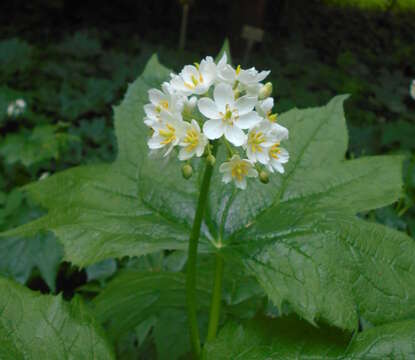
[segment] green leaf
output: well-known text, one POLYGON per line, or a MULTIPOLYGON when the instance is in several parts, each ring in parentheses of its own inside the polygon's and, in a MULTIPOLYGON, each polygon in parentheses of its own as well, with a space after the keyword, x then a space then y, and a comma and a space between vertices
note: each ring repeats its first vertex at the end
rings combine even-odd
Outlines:
POLYGON ((104 337, 100 328, 79 299, 75 299, 70 303, 64 302, 60 296, 48 296, 33 292, 9 280, 0 277, 0 358, 5 360, 26 359, 66 359, 70 358, 77 359, 114 359, 113 352, 104 337))
MULTIPOLYGON (((150 321, 153 328, 153 336, 159 359, 176 359, 190 351, 186 303, 185 280, 185 275, 181 273, 157 272, 148 272, 133 270, 128 270, 117 275, 99 295, 92 301, 97 319, 106 326, 111 337, 117 341, 130 330, 146 325, 150 321)), ((207 285, 199 282, 197 290, 199 302, 199 310, 207 313, 210 300, 210 293, 207 285)), ((142 334, 138 339, 142 342, 142 334)))
POLYGON ((295 318, 280 318, 275 320, 267 319, 258 319, 245 324, 229 323, 221 331, 217 339, 206 346, 206 360, 237 359, 252 360, 295 359, 337 359, 341 360, 354 359, 408 359, 414 357, 415 321, 411 320, 393 323, 369 329, 358 334, 350 340, 348 336, 338 330, 324 326, 317 329, 295 318))
POLYGON ((53 234, 49 233, 45 234, 39 233, 31 238, 16 238, 10 237, 0 242, 0 272, 6 275, 11 276, 19 282, 24 283, 28 280, 34 268, 37 268, 50 289, 54 292, 56 278, 61 260, 63 255, 63 250, 62 245, 57 242, 53 234))
POLYGON ((117 270, 117 264, 115 260, 113 259, 107 259, 98 263, 91 265, 86 268, 87 280, 90 281, 97 280, 102 281, 112 276, 117 270))
MULTIPOLYGON (((64 245, 65 259, 79 266, 87 266, 108 258, 119 258, 125 256, 138 256, 166 249, 186 249, 189 231, 194 212, 198 186, 197 175, 190 181, 186 181, 181 175, 179 161, 175 160, 165 164, 160 159, 156 161, 148 157, 147 140, 148 130, 142 120, 144 116, 143 106, 147 101, 148 88, 157 87, 171 72, 160 65, 154 56, 149 62, 142 76, 128 88, 126 97, 122 104, 115 108, 115 127, 118 140, 118 156, 116 162, 110 165, 82 167, 74 168, 28 186, 27 191, 34 200, 50 211, 46 216, 21 227, 3 234, 3 236, 29 236, 43 229, 51 230, 64 245)), ((201 249, 206 248, 207 239, 201 238, 201 249)))
POLYGON ((415 255, 415 245, 412 239, 403 234, 375 224, 370 224, 353 217, 356 213, 390 204, 401 195, 402 157, 390 156, 376 156, 344 161, 347 144, 347 134, 342 104, 346 97, 336 97, 324 107, 304 110, 294 109, 280 116, 280 122, 290 130, 290 139, 284 145, 290 153, 290 161, 287 165, 285 174, 281 176, 272 176, 270 184, 263 185, 258 182, 251 182, 246 191, 237 191, 221 183, 220 174, 215 174, 209 210, 209 227, 227 258, 242 261, 251 274, 255 276, 273 302, 281 308, 285 302, 298 314, 313 323, 317 318, 342 328, 352 330, 357 328, 359 314, 376 325, 392 320, 409 318, 415 314, 415 291, 413 286, 415 274, 411 261, 415 255))
MULTIPOLYGON (((112 337, 117 338, 129 330, 134 328, 147 319, 169 309, 180 309, 185 312, 186 299, 185 296, 185 275, 181 273, 157 272, 149 272, 129 270, 119 273, 98 296, 93 300, 93 304, 97 318, 102 324, 107 324, 108 330, 112 337)), ((199 307, 206 309, 209 307, 210 295, 210 290, 206 285, 198 283, 199 307)))

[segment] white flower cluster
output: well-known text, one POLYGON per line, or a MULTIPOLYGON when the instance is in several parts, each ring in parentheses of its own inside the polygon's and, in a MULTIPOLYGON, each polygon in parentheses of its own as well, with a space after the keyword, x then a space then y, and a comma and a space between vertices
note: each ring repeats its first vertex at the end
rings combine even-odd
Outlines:
POLYGON ((7 109, 7 113, 9 117, 16 117, 22 114, 25 110, 26 106, 26 102, 22 99, 18 99, 13 102, 9 104, 7 109))
MULTIPOLYGON (((229 159, 218 168, 223 175, 223 181, 227 183, 233 180, 238 188, 245 189, 247 184, 246 177, 260 177, 261 182, 268 182, 267 171, 284 173, 283 164, 287 162, 289 157, 288 152, 280 146, 280 142, 288 138, 288 130, 276 123, 277 115, 272 113, 275 100, 271 97, 272 83, 261 83, 271 72, 267 71, 258 72, 255 68, 244 70, 239 66, 235 69, 228 62, 225 54, 217 64, 208 56, 198 64, 185 66, 179 74, 171 74, 171 80, 162 84, 161 89, 152 89, 148 91, 150 103, 144 106, 146 116, 144 120, 145 124, 152 129, 152 135, 148 142, 149 149, 164 149, 166 157, 174 148, 179 148, 178 155, 179 160, 186 161, 193 157, 205 156, 212 165, 215 160, 211 152, 214 140, 224 142, 228 151, 229 159)), ((186 163, 183 174, 187 177, 191 175, 191 167, 186 163)))

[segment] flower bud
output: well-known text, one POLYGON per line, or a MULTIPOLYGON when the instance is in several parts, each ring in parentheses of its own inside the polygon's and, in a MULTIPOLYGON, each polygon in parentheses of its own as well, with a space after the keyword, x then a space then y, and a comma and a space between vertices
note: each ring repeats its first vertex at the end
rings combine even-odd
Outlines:
POLYGON ((267 184, 269 181, 269 177, 267 172, 263 170, 259 172, 259 178, 262 183, 267 184))
POLYGON ((191 165, 190 164, 186 164, 182 166, 182 174, 185 179, 187 179, 191 178, 192 174, 193 174, 193 170, 191 165))
POLYGON ((207 162, 212 166, 214 166, 216 161, 216 158, 211 154, 210 153, 207 157, 207 162))
POLYGON ((271 82, 267 82, 260 90, 258 98, 260 99, 258 100, 263 100, 267 98, 271 95, 273 90, 273 86, 271 82))

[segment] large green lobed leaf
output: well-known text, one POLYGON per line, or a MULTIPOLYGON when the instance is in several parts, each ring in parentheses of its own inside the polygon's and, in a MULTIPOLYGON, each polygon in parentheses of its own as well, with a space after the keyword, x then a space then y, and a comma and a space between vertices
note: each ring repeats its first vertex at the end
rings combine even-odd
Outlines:
POLYGON ((257 319, 246 324, 229 323, 221 331, 217 339, 206 347, 206 360, 213 360, 270 360, 311 359, 315 360, 324 359, 336 360, 379 359, 412 359, 415 355, 415 320, 408 320, 372 328, 357 335, 351 339, 345 334, 333 328, 323 327, 317 329, 295 318, 282 318, 274 320, 266 319, 257 319))
POLYGON ((64 302, 60 296, 41 295, 31 291, 7 279, 0 277, 0 360, 11 360, 22 359, 26 360, 51 359, 114 359, 113 351, 107 342, 99 326, 80 300, 76 299, 69 303, 64 302))
MULTIPOLYGON (((415 316, 415 275, 413 263, 415 256, 415 242, 403 233, 358 219, 355 215, 360 212, 384 206, 393 202, 401 195, 401 174, 402 158, 398 156, 374 156, 345 161, 348 139, 343 108, 344 96, 337 96, 324 107, 303 110, 295 109, 280 116, 280 123, 290 129, 290 140, 284 143, 291 156, 284 175, 273 175, 268 185, 252 180, 245 192, 223 183, 216 166, 213 176, 207 212, 202 227, 200 251, 221 252, 226 259, 242 266, 254 276, 277 307, 287 302, 295 312, 312 323, 320 319, 344 329, 356 330, 360 315, 375 325, 415 316)), ((108 258, 143 255, 166 249, 186 249, 199 189, 202 160, 193 160, 195 174, 191 180, 184 180, 180 173, 180 163, 174 155, 166 160, 150 156, 147 146, 148 130, 143 123, 143 106, 147 101, 147 90, 168 79, 169 71, 153 57, 142 74, 129 88, 123 103, 115 108, 115 125, 118 141, 119 154, 115 164, 74 168, 27 187, 29 194, 49 211, 45 217, 6 233, 2 236, 28 236, 42 229, 52 230, 63 245, 66 260, 80 266, 86 266, 108 258)), ((217 164, 225 155, 224 149, 219 149, 217 164)))

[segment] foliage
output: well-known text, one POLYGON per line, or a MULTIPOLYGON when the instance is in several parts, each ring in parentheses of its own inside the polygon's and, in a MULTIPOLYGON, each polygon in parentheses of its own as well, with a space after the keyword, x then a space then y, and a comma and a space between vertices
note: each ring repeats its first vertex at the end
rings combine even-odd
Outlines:
POLYGON ((240 359, 252 360, 267 359, 271 360, 278 359, 371 359, 391 358, 398 359, 405 359, 413 356, 413 336, 415 329, 415 322, 411 320, 393 323, 370 329, 359 334, 350 340, 347 335, 333 328, 324 326, 317 329, 293 317, 270 320, 263 318, 243 324, 230 323, 224 327, 216 341, 208 346, 206 359, 218 360, 225 359, 240 359))
POLYGON ((66 358, 99 359, 113 359, 113 353, 103 334, 102 330, 87 310, 80 299, 75 299, 70 303, 66 303, 58 296, 39 295, 0 276, 0 308, 1 312, 0 325, 0 357, 5 360, 24 359, 38 359, 42 357, 53 359, 66 358))
MULTIPOLYGON (((214 171, 199 249, 211 263, 212 255, 217 254, 233 267, 243 269, 238 280, 239 293, 248 290, 244 297, 253 312, 264 312, 262 306, 265 293, 279 311, 295 312, 313 325, 323 322, 347 331, 344 339, 357 330, 361 317, 375 326, 413 318, 415 311, 413 288, 414 278, 412 262, 415 251, 413 240, 405 234, 381 225, 358 219, 355 214, 388 205, 401 196, 401 175, 403 158, 399 156, 376 156, 345 160, 348 139, 343 109, 344 96, 334 97, 326 106, 302 110, 295 109, 279 115, 280 123, 288 128, 292 135, 286 146, 291 156, 285 175, 271 179, 270 184, 251 183, 244 192, 222 183, 218 171, 214 171), (253 301, 257 297, 263 301, 253 301)), ((115 108, 115 126, 119 149, 116 161, 110 164, 82 166, 65 171, 24 187, 29 197, 48 210, 47 214, 34 221, 3 233, 4 238, 31 237, 44 230, 52 231, 62 246, 65 260, 82 267, 109 259, 158 254, 162 251, 177 253, 185 249, 195 209, 201 178, 196 176, 189 180, 182 178, 174 157, 162 165, 147 156, 146 131, 142 119, 148 89, 159 85, 171 73, 153 57, 147 65, 143 74, 129 88, 123 103, 115 108)), ((178 358, 189 351, 187 336, 182 338, 186 326, 184 280, 180 265, 174 272, 165 268, 164 259, 157 272, 127 271, 115 276, 92 302, 95 315, 106 327, 121 354, 124 338, 133 332, 140 343, 154 342, 159 358, 178 358), (174 322, 180 330, 176 348, 169 340, 172 336, 165 327, 166 322, 174 322)), ((204 323, 210 298, 203 275, 208 273, 201 271, 199 286, 204 295, 200 297, 200 324, 204 323)), ((384 338, 392 325, 376 328, 374 337, 384 338)), ((241 311, 224 310, 224 318, 241 318, 241 311)), ((191 165, 201 174, 202 160, 194 159, 191 165)), ((235 278, 235 272, 225 272, 225 285, 235 278)), ((322 341, 331 348, 333 339, 324 336, 322 341)), ((217 157, 225 157, 225 150, 221 146, 217 157)), ((326 354, 326 348, 312 350, 318 354, 326 354)), ((270 355, 260 349, 259 359, 270 355)), ((223 302, 230 304, 225 292, 223 302)))
MULTIPOLYGON (((263 48, 251 58, 257 68, 270 68, 281 122, 291 130, 290 150, 294 156, 285 176, 267 185, 253 186, 250 192, 239 193, 222 186, 216 173, 202 232, 198 267, 199 325, 204 339, 213 278, 214 254, 218 254, 226 261, 219 340, 207 345, 207 358, 326 358, 330 350, 335 358, 412 358, 414 300, 413 241, 402 232, 415 236, 415 164, 413 137, 415 105, 407 90, 415 75, 413 42, 397 35, 382 48, 376 40, 386 34, 381 26, 371 29, 370 49, 354 46, 361 33, 352 21, 347 27, 341 17, 332 21, 350 34, 342 39, 330 30, 330 38, 310 43, 309 35, 321 33, 309 26, 303 43, 295 38, 285 42, 266 35, 263 48), (342 103, 346 98, 329 99, 340 92, 353 94, 345 103, 350 147, 344 160, 347 142, 342 103), (403 190, 399 175, 404 155, 403 190), (320 108, 287 111, 294 107, 305 108, 316 105, 320 108), (385 157, 366 157, 382 153, 391 154, 385 157)), ((1 278, 0 305, 1 310, 0 333, 10 334, 10 328, 17 329, 0 347, 8 356, 31 358, 12 351, 22 350, 21 333, 30 343, 34 323, 46 331, 45 319, 65 319, 68 328, 60 328, 68 343, 78 333, 74 356, 84 358, 94 338, 103 358, 113 356, 94 317, 103 324, 119 358, 181 358, 189 351, 184 294, 185 250, 201 179, 196 175, 190 181, 183 180, 175 164, 155 164, 146 155, 145 134, 140 124, 146 88, 158 85, 169 72, 153 59, 144 75, 129 87, 125 102, 114 109, 119 155, 113 164, 117 146, 111 120, 111 105, 118 104, 129 83, 138 76, 152 52, 158 52, 162 62, 175 70, 204 56, 210 45, 195 45, 196 52, 182 52, 133 37, 127 41, 105 32, 89 30, 65 36, 62 42, 28 42, 16 38, 0 42, 0 153, 0 231, 22 226, 0 239, 0 273, 38 290, 56 292, 68 287, 90 302, 87 311, 78 296, 68 305, 57 296, 41 296, 1 278), (16 117, 7 116, 7 106, 18 98, 28 103, 24 113, 16 117), (17 327, 16 313, 25 320, 29 329, 17 327), (15 189, 32 181, 24 194, 15 189), (4 307, 9 295, 19 300, 4 307), (62 171, 80 163, 85 166, 62 171)), ((192 163, 196 174, 201 174, 199 162, 192 163)), ((58 351, 50 337, 49 349, 58 351)), ((32 358, 43 352, 37 348, 32 358)))

